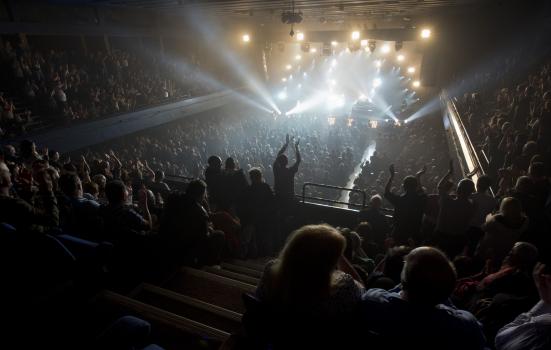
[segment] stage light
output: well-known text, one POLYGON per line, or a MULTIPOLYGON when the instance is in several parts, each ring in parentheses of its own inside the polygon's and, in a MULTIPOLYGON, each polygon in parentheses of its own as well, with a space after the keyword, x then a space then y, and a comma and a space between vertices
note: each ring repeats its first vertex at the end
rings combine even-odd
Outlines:
POLYGON ((334 117, 328 117, 328 124, 332 126, 333 125, 335 124, 336 120, 336 118, 334 117))
POLYGON ((420 87, 421 83, 420 85, 420 81, 416 80, 418 81, 414 81, 413 83, 413 87, 416 88, 420 87))
POLYGON ((332 67, 335 67, 337 64, 337 60, 336 59, 332 59, 331 64, 332 67))
POLYGON ((334 47, 338 45, 338 42, 336 41, 331 41, 331 45, 334 47))
POLYGON ((311 48, 310 51, 310 53, 316 53, 317 51, 317 49, 315 48, 311 48))
POLYGON ((293 76, 292 74, 289 76, 289 80, 293 80, 293 76))
POLYGON ((347 126, 350 127, 352 126, 353 120, 352 118, 348 118, 347 121, 347 126))
POLYGON ((359 96, 359 100, 362 101, 363 101, 367 100, 367 96, 365 94, 361 93, 359 96))
POLYGON ((375 62, 375 66, 378 68, 379 68, 383 65, 382 64, 381 60, 376 60, 375 62))
POLYGON ((360 32, 358 31, 353 31, 351 35, 352 40, 356 40, 360 39, 360 32))
POLYGON ((431 30, 427 28, 421 30, 421 38, 426 39, 430 38, 431 34, 431 30))
POLYGON ((299 41, 303 41, 304 39, 304 33, 300 32, 298 32, 296 38, 297 36, 297 40, 299 41))
POLYGON ((286 82, 287 80, 288 79, 284 77, 280 80, 282 80, 282 82, 286 82))
POLYGON ((245 34, 242 36, 242 40, 245 44, 246 43, 250 42, 250 38, 249 34, 245 34))
POLYGON ((295 58, 297 60, 301 60, 302 56, 300 55, 296 55, 295 58))
POLYGON ((390 46, 388 44, 384 44, 386 45, 383 45, 381 49, 382 53, 386 54, 390 52, 390 46))
POLYGON ((361 48, 362 47, 367 47, 368 45, 368 40, 366 39, 364 39, 360 41, 361 48))
POLYGON ((401 62, 404 61, 405 57, 405 56, 401 54, 397 56, 397 61, 401 62))
POLYGON ((287 95, 285 91, 281 91, 278 95, 278 98, 281 100, 285 100, 287 97, 287 95))
POLYGON ((409 71, 407 72, 411 74, 415 73, 415 68, 413 67, 409 67, 407 71, 409 71))
POLYGON ((286 70, 291 70, 292 68, 293 67, 289 64, 288 64, 285 66, 286 70))
POLYGON ((373 87, 376 88, 378 87, 382 84, 382 80, 379 78, 375 78, 373 81, 373 87))
POLYGON ((303 77, 306 78, 307 77, 307 73, 305 72, 303 72, 303 77))

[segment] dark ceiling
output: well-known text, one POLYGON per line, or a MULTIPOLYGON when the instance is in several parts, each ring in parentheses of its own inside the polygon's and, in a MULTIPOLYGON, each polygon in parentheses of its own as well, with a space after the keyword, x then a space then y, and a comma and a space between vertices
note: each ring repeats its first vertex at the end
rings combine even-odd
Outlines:
MULTIPOLYGON (((372 19, 398 19, 407 21, 412 17, 423 17, 447 12, 467 7, 475 7, 483 3, 496 2, 492 0, 370 0, 365 1, 355 0, 345 0, 341 1, 321 0, 308 1, 304 0, 295 0, 295 9, 303 13, 304 21, 331 22, 336 22, 355 19, 359 20, 372 19)), ((290 9, 291 1, 273 0, 96 0, 91 3, 120 6, 129 6, 139 8, 174 11, 195 8, 205 9, 219 15, 235 17, 253 17, 263 20, 273 18, 278 19, 282 11, 290 9)))

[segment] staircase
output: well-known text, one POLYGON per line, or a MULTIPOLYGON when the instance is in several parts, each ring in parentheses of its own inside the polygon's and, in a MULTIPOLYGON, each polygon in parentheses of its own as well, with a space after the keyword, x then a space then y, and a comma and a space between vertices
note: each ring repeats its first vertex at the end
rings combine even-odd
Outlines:
POLYGON ((223 263, 218 267, 205 267, 201 269, 183 267, 164 282, 157 285, 142 283, 125 296, 109 290, 103 290, 92 300, 90 308, 96 323, 107 324, 124 315, 132 315, 150 322, 152 326, 152 341, 168 350, 175 349, 211 349, 230 348, 228 340, 231 334, 240 330, 243 311, 242 294, 246 292, 253 293, 259 281, 267 259, 245 261, 231 260, 223 263))

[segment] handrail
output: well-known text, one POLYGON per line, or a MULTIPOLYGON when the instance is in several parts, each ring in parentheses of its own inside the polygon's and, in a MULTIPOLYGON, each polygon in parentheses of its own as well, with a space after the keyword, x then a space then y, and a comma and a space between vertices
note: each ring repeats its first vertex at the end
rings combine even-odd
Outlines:
MULTIPOLYGON (((473 176, 473 182, 477 180, 478 174, 482 175, 486 173, 475 148, 471 140, 453 99, 450 97, 444 89, 441 94, 441 99, 447 110, 448 117, 458 137, 461 148, 467 167, 468 173, 472 173, 475 169, 479 169, 473 176)), ((483 152, 483 156, 488 160, 484 152, 483 152)), ((492 190, 490 189, 492 195, 494 195, 492 190)))
POLYGON ((329 203, 334 204, 341 204, 365 208, 367 196, 366 192, 358 189, 355 189, 338 186, 321 184, 315 183, 307 182, 303 184, 301 200, 302 199, 303 204, 306 199, 311 199, 329 203), (337 189, 335 190, 354 192, 362 194, 363 200, 362 205, 334 200, 325 198, 317 197, 306 196, 306 187, 316 187, 332 189, 337 189))
MULTIPOLYGON (((464 159, 467 165, 467 173, 470 173, 478 168, 480 173, 484 174, 484 169, 481 164, 476 151, 469 137, 465 127, 460 117, 455 105, 446 92, 447 91, 442 91, 441 96, 442 101, 447 109, 447 113, 453 129, 458 137, 459 142, 464 159)), ((475 182, 478 176, 475 174, 473 177, 475 182)))

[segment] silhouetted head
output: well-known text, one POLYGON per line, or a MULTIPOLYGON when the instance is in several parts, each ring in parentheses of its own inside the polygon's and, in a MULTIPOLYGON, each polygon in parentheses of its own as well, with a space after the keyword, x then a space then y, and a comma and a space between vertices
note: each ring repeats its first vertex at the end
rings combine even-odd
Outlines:
POLYGON ((414 249, 406 256, 405 263, 401 275, 401 280, 405 299, 413 303, 425 306, 433 306, 443 302, 450 296, 455 286, 456 280, 456 273, 452 264, 443 252, 435 248, 426 246, 414 249))
POLYGON ((489 189, 492 183, 491 178, 487 175, 482 175, 478 178, 476 186, 477 192, 483 193, 489 189))
POLYGON ((282 154, 277 157, 276 162, 279 166, 284 167, 286 167, 288 163, 288 159, 286 155, 282 154))
POLYGON ((462 179, 459 183, 458 185, 457 192, 458 197, 465 198, 469 197, 475 190, 475 186, 473 181, 469 179, 462 179))
POLYGON ((517 221, 522 215, 522 206, 521 202, 517 199, 513 197, 505 197, 501 202, 500 207, 500 211, 503 216, 508 219, 512 221, 517 221))
POLYGON ((413 176, 409 175, 405 177, 403 181, 403 188, 405 192, 412 192, 416 191, 418 186, 418 182, 416 178, 413 176))
POLYGON ((527 271, 531 271, 538 259, 538 250, 533 244, 525 242, 516 242, 506 258, 505 263, 509 266, 518 268, 527 271))
POLYGON ((225 162, 225 169, 230 170, 234 170, 236 168, 236 164, 234 159, 232 157, 228 157, 225 162))
POLYGON ((249 172, 251 183, 256 184, 262 183, 262 173, 260 169, 258 168, 252 168, 249 172))
POLYGON ((205 182, 201 180, 194 180, 189 183, 187 188, 186 191, 186 195, 196 201, 200 201, 203 200, 206 192, 207 186, 205 182))
POLYGON ((381 208, 382 204, 382 198, 380 195, 376 194, 377 195, 373 195, 370 199, 370 206, 373 208, 377 209, 381 208))
POLYGON ((217 168, 220 169, 222 165, 222 160, 220 157, 216 156, 213 155, 208 158, 208 165, 213 168, 217 168))
POLYGON ((118 205, 126 202, 128 195, 128 191, 126 185, 122 181, 118 180, 114 180, 106 184, 105 190, 105 194, 108 200, 110 205, 118 205))

